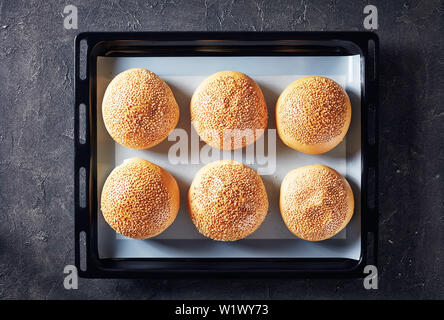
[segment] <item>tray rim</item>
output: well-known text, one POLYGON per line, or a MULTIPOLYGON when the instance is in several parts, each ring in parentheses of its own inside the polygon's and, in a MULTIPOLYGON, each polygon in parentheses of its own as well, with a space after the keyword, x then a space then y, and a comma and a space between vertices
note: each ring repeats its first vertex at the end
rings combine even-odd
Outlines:
MULTIPOLYGON (((235 277, 281 277, 364 277, 363 269, 367 263, 377 265, 378 221, 378 137, 377 133, 378 87, 378 62, 379 42, 376 34, 369 32, 85 32, 76 36, 74 46, 74 78, 74 107, 75 113, 74 133, 75 155, 74 168, 75 238, 75 263, 80 277, 91 278, 136 278, 193 276, 204 277, 226 276, 235 277), (184 42, 193 43, 195 48, 207 42, 206 46, 216 46, 228 48, 232 46, 246 48, 268 46, 268 56, 272 52, 269 48, 274 45, 278 47, 290 46, 300 49, 310 45, 314 50, 332 49, 332 44, 345 45, 352 44, 361 56, 361 143, 361 256, 359 260, 340 258, 167 258, 100 259, 98 254, 96 225, 97 207, 95 174, 96 170, 95 156, 96 148, 95 135, 90 133, 95 129, 95 113, 92 109, 95 105, 95 83, 97 56, 103 56, 99 46, 114 41, 141 42, 166 48, 162 55, 169 55, 170 47, 178 42, 185 44, 184 51, 192 47, 184 42), (86 105, 85 144, 79 142, 79 106, 82 103, 86 105), (84 80, 80 79, 80 43, 83 39, 87 42, 86 76, 84 80), (85 168, 86 175, 85 208, 80 207, 80 197, 79 168, 85 168), (86 232, 86 270, 81 269, 81 245, 80 232, 86 232), (368 193, 368 176, 371 168, 374 175, 371 190, 374 194, 373 206, 369 208, 368 193), (374 64, 369 63, 368 47, 369 39, 374 42, 374 64), (368 137, 370 130, 374 137, 374 143, 370 144, 368 137), (373 126, 369 126, 369 110, 372 114, 373 126), (374 77, 368 76, 371 65, 374 77), (221 262, 225 262, 223 267, 217 267, 221 262), (313 41, 322 47, 313 46, 313 41)), ((343 51, 333 51, 323 55, 344 55, 343 51)), ((213 52, 199 52, 199 55, 217 55, 213 52)), ((289 55, 289 52, 273 52, 273 55, 289 55)), ((317 54, 297 53, 295 55, 321 55, 318 50, 317 54)), ((107 53, 111 55, 119 54, 107 48, 107 53)), ((142 54, 133 47, 135 51, 131 56, 142 54)), ((253 55, 234 52, 234 55, 253 55)), ((227 56, 233 52, 225 52, 227 56)))

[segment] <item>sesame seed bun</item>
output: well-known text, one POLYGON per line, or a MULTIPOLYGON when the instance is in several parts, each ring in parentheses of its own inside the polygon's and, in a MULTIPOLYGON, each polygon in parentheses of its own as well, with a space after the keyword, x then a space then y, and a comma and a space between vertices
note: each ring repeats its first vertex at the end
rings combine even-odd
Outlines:
POLYGON ((168 85, 159 77, 151 71, 141 68, 137 68, 127 70, 117 75, 108 86, 104 95, 102 106, 103 119, 107 130, 113 139, 120 144, 133 149, 144 149, 152 147, 164 140, 175 127, 177 125, 179 117, 179 108, 172 92, 168 85))
POLYGON ((191 219, 200 233, 214 240, 225 241, 234 241, 246 237, 258 229, 267 214, 268 208, 268 197, 261 177, 252 169, 238 162, 229 160, 221 160, 209 164, 200 169, 193 181, 188 194, 188 208, 191 219))
POLYGON ((317 76, 311 76, 297 80, 292 83, 283 91, 278 100, 276 106, 276 124, 278 133, 283 142, 288 146, 299 151, 310 154, 317 154, 324 153, 334 148, 342 141, 348 130, 351 118, 351 106, 349 98, 346 92, 339 84, 328 78, 317 76))
POLYGON ((101 202, 101 209, 106 222, 116 231, 123 235, 137 239, 144 239, 153 237, 161 233, 172 224, 175 219, 179 209, 180 201, 179 189, 176 180, 164 169, 148 161, 138 158, 133 158, 125 161, 122 165, 115 168, 108 177, 102 189, 101 202))
POLYGON ((244 147, 249 144, 254 143, 263 133, 267 125, 268 115, 266 103, 262 91, 255 81, 246 75, 242 73, 234 71, 223 71, 214 74, 205 79, 195 91, 192 97, 190 105, 191 113, 191 119, 194 127, 202 140, 213 147, 225 150, 232 150, 244 147))
POLYGON ((322 165, 309 165, 293 170, 286 175, 281 185, 280 198, 280 209, 283 220, 290 231, 295 235, 302 239, 310 241, 319 241, 327 239, 337 234, 349 223, 354 211, 354 203, 353 194, 349 184, 345 178, 332 168, 322 165))

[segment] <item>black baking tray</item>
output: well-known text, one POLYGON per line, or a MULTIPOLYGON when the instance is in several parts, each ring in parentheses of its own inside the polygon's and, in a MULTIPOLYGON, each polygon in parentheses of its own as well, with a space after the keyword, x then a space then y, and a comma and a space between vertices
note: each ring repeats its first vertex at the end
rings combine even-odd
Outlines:
POLYGON ((377 265, 378 221, 378 80, 378 60, 379 44, 377 35, 369 32, 121 32, 89 32, 79 34, 75 39, 75 109, 74 135, 75 139, 75 196, 75 263, 80 277, 95 278, 138 278, 161 277, 215 277, 219 276, 240 277, 362 277, 365 265, 377 265), (222 56, 282 56, 299 55, 330 56, 359 54, 361 58, 361 138, 362 167, 361 186, 361 256, 359 260, 336 258, 196 258, 168 258, 100 259, 98 254, 97 233, 97 212, 96 113, 98 109, 96 101, 96 65, 98 56, 222 56), (82 114, 80 106, 85 106, 86 112, 82 114))

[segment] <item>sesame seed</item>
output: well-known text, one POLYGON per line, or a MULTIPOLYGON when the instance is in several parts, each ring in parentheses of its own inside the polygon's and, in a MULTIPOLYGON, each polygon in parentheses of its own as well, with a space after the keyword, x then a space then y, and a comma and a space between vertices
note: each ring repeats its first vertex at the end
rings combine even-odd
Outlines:
POLYGON ((188 206, 190 217, 200 233, 212 239, 222 241, 233 241, 241 239, 254 232, 264 220, 268 210, 268 197, 261 178, 253 169, 238 162, 230 160, 221 160, 206 165, 196 175, 189 190, 188 199, 188 206))
POLYGON ((350 101, 346 93, 340 85, 328 78, 316 76, 312 76, 297 80, 288 86, 283 92, 279 98, 276 107, 276 111, 277 127, 279 135, 284 142, 291 147, 297 150, 308 153, 322 153, 330 150, 336 146, 343 138, 347 132, 351 116, 351 108, 350 101), (314 148, 306 147, 307 146, 315 146, 314 148))
POLYGON ((267 125, 268 119, 268 115, 267 108, 263 94, 260 88, 253 79, 242 73, 233 71, 223 71, 212 75, 202 82, 193 95, 190 106, 192 123, 200 137, 207 143, 215 148, 231 150, 243 147, 254 142, 261 136, 267 125), (228 130, 240 130, 246 133, 237 144, 236 138, 227 134, 228 130))
POLYGON ((353 214, 354 206, 353 193, 346 179, 336 171, 326 166, 318 165, 311 165, 298 168, 288 173, 282 182, 280 198, 280 206, 282 218, 291 232, 297 236, 305 240, 316 241, 324 240, 333 236, 339 232, 347 225, 353 214))
POLYGON ((101 208, 104 217, 108 224, 116 231, 126 236, 137 239, 144 239, 152 237, 161 233, 175 220, 179 207, 179 190, 175 179, 164 169, 148 161, 138 158, 134 158, 127 161, 123 164, 115 168, 108 177, 102 189, 101 208))
POLYGON ((141 68, 127 70, 116 76, 107 87, 103 100, 102 107, 103 119, 106 127, 109 133, 116 142, 125 146, 136 149, 142 149, 149 148, 159 143, 167 137, 177 124, 179 117, 179 108, 172 92, 168 85, 159 77, 151 71, 141 68))

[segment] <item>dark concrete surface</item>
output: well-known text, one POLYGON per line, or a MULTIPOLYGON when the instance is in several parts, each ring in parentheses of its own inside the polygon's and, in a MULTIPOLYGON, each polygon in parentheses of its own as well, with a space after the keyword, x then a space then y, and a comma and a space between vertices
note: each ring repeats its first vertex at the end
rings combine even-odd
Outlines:
POLYGON ((146 299, 155 298, 217 299, 402 298, 444 298, 444 172, 443 35, 443 1, 370 1, 378 7, 381 48, 380 113, 379 131, 380 147, 380 213, 379 290, 364 290, 361 280, 292 280, 288 279, 270 280, 204 280, 192 279, 170 280, 79 280, 79 290, 65 290, 63 286, 63 267, 74 262, 73 238, 73 38, 81 31, 158 31, 199 30, 222 31, 245 30, 319 31, 324 30, 363 31, 363 8, 369 1, 211 1, 78 1, 0 1, 0 298, 51 299, 74 298, 146 299), (79 30, 63 29, 63 8, 69 4, 77 5, 79 12, 79 30))

